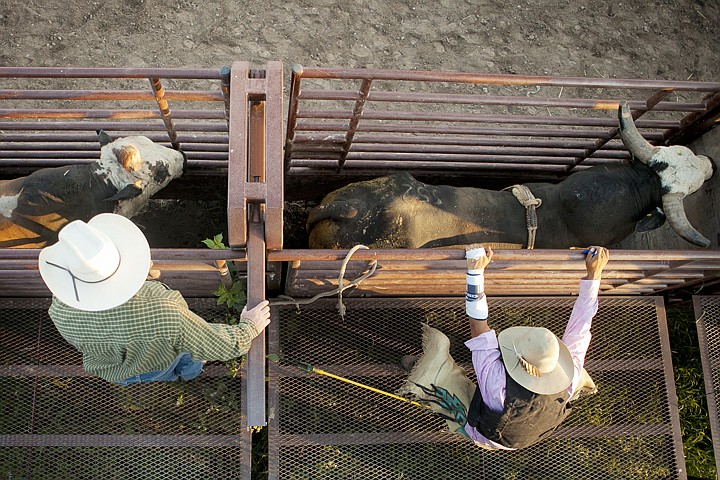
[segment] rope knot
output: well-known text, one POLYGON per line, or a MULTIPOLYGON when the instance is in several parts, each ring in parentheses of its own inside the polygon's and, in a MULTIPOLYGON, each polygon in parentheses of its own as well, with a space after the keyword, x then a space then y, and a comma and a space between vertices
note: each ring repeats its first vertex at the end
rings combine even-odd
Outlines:
POLYGON ((526 208, 526 221, 528 232, 528 236, 527 249, 533 249, 536 237, 536 233, 538 226, 538 222, 536 209, 542 205, 542 200, 534 196, 527 186, 518 184, 506 188, 503 190, 511 190, 512 193, 522 206, 526 208))

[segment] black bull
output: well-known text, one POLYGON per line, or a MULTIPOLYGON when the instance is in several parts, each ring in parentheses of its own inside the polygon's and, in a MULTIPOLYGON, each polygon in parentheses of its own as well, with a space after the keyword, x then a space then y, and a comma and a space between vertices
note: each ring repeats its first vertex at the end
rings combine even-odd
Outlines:
MULTIPOLYGON (((534 246, 538 248, 563 248, 593 244, 608 245, 619 242, 633 232, 640 221, 643 229, 651 229, 661 225, 665 217, 659 207, 664 207, 669 223, 680 236, 692 243, 707 247, 710 243, 690 225, 682 208, 682 198, 698 188, 709 178, 714 167, 709 157, 697 156, 684 147, 655 147, 646 142, 637 131, 626 105, 621 104, 619 115, 622 139, 636 159, 630 163, 598 166, 574 174, 558 184, 542 183, 525 184, 542 203, 536 210, 538 227, 534 246), (696 171, 688 182, 674 171, 696 171), (698 167, 686 168, 686 162, 697 162, 698 167)), ((528 245, 528 232, 525 209, 510 191, 495 191, 475 188, 429 185, 418 181, 406 173, 355 183, 330 193, 310 214, 308 220, 310 248, 349 248, 359 243, 374 248, 414 248, 447 246, 483 242, 528 245)))
POLYGON ((9 180, 0 180, 0 248, 41 248, 57 241, 57 234, 64 225, 75 220, 87 221, 99 213, 112 212, 131 218, 147 203, 148 199, 174 179, 182 175, 186 162, 184 153, 154 143, 145 137, 133 136, 113 141, 103 132, 99 132, 102 148, 99 160, 86 164, 40 169, 27 176, 9 180))

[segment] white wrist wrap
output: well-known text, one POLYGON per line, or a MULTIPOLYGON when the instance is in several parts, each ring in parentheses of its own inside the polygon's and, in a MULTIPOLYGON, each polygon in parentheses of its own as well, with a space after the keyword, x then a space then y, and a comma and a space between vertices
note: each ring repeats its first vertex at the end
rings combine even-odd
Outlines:
POLYGON ((485 249, 482 247, 478 247, 480 248, 471 249, 466 251, 465 259, 477 259, 486 255, 485 249))
POLYGON ((466 314, 472 318, 478 320, 484 320, 488 318, 488 308, 487 299, 484 293, 484 274, 480 271, 482 273, 476 274, 469 272, 466 276, 466 314))
MULTIPOLYGON (((474 249, 468 250, 466 252, 465 259, 478 259, 487 255, 483 247, 479 247, 474 249)), ((484 273, 484 269, 471 269, 467 271, 469 274, 480 275, 484 273)))

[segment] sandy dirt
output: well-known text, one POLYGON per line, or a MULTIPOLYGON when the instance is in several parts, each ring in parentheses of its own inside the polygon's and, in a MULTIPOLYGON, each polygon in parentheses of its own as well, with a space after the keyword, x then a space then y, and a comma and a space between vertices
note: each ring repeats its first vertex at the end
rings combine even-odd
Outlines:
MULTIPOLYGON (((155 0, 0 0, 0 66, 220 67, 241 59, 261 68, 269 60, 283 60, 287 70, 296 62, 306 66, 365 67, 515 74, 720 81, 720 3, 716 0, 640 0, 620 3, 609 0, 552 1, 533 0, 500 1, 492 0, 375 1, 301 0, 256 2, 172 0, 164 2, 155 0)), ((184 246, 200 246, 190 232, 187 238, 174 238, 184 246)))
POLYGON ((429 1, 339 1, 335 0, 258 2, 181 0, 115 0, 93 1, 65 0, 2 0, 0 11, 0 64, 15 66, 175 66, 218 67, 242 59, 259 66, 270 60, 314 66, 440 69, 456 71, 681 80, 719 80, 720 74, 718 55, 720 40, 720 4, 714 0, 641 0, 623 3, 607 0, 547 1, 536 0, 486 1, 439 0, 429 1))

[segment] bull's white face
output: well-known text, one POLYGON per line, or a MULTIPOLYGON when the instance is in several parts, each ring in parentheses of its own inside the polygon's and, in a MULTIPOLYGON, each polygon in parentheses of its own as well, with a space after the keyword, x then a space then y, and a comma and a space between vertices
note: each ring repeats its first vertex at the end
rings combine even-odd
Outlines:
POLYGON ((709 157, 702 155, 696 155, 688 148, 681 146, 660 147, 647 163, 658 175, 665 193, 675 193, 686 195, 693 193, 701 187, 712 175, 712 162, 709 157))
POLYGON ((146 204, 150 197, 166 186, 170 181, 181 176, 183 172, 184 157, 181 152, 155 143, 143 136, 128 136, 114 141, 102 147, 98 170, 94 172, 119 191, 133 184, 140 192, 134 197, 120 200, 115 208, 114 213, 130 218, 134 215, 146 204))

